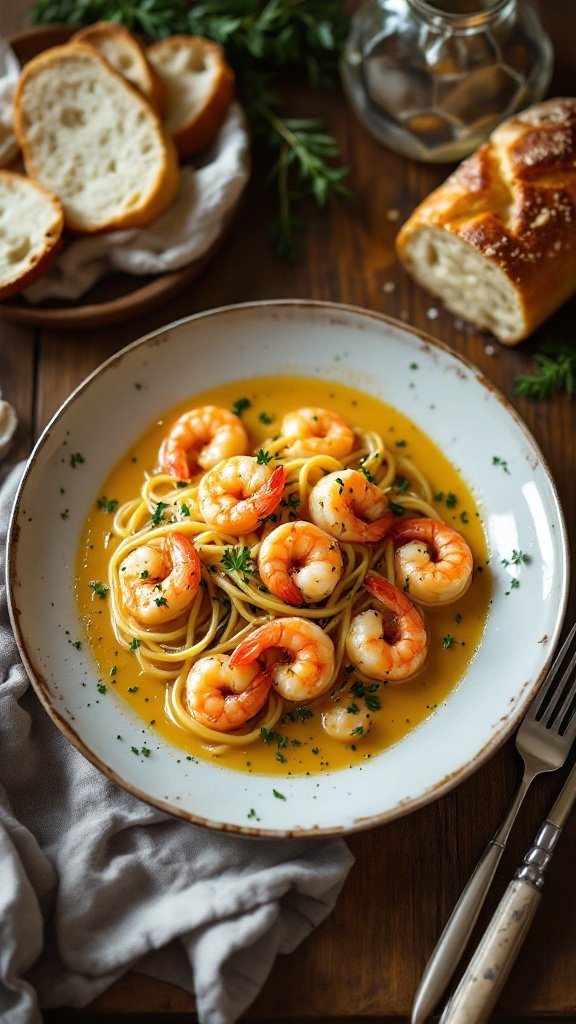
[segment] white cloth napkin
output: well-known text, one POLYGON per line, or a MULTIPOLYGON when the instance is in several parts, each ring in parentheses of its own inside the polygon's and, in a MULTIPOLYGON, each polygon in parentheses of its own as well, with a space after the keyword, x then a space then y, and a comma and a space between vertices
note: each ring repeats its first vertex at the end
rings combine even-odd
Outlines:
MULTIPOLYGON (((289 953, 330 913, 354 859, 343 840, 255 840, 212 832, 160 813, 113 784, 62 737, 36 698, 20 661, 8 620, 5 587, 0 586, 0 1020, 5 1024, 39 1024, 41 1007, 83 1006, 131 968, 174 982, 194 992, 200 1024, 231 1024, 256 997, 278 953, 289 953)), ((0 561, 4 564, 9 514, 22 469, 19 465, 9 474, 0 493, 0 561)))

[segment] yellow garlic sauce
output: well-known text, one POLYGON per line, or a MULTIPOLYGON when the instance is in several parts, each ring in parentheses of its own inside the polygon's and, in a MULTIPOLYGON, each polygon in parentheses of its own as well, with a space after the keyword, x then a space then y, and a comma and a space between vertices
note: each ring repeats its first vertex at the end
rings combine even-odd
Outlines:
MULTIPOLYGON (((141 719, 145 746, 153 756, 156 733, 182 751, 182 761, 202 758, 239 771, 282 776, 331 771, 360 763, 399 741, 438 708, 457 685, 478 648, 485 625, 491 589, 487 547, 478 509, 470 490, 443 452, 403 414, 369 395, 339 383, 290 376, 257 378, 224 385, 195 395, 157 421, 117 465, 97 493, 83 533, 77 561, 77 595, 88 642, 98 667, 100 694, 106 686, 106 699, 124 699, 141 719), (463 535, 472 549, 475 569, 470 589, 458 601, 445 607, 421 609, 429 631, 429 651, 423 669, 412 679, 400 684, 382 683, 373 690, 381 709, 372 711, 372 725, 366 734, 345 743, 329 738, 321 727, 321 710, 335 705, 330 695, 315 703, 313 716, 303 721, 276 723, 275 734, 268 744, 259 738, 255 743, 211 750, 171 721, 165 712, 165 686, 142 672, 132 652, 118 647, 109 620, 106 600, 95 595, 90 581, 107 581, 109 559, 116 540, 108 544, 112 515, 97 505, 102 495, 122 503, 138 495, 146 472, 156 468, 160 441, 173 421, 187 409, 207 403, 231 409, 238 399, 247 397, 251 404, 242 416, 255 450, 278 429, 283 414, 298 407, 313 406, 332 409, 357 426, 378 431, 390 451, 408 457, 426 474, 435 495, 445 495, 434 503, 443 519, 463 535), (262 413, 275 417, 269 426, 259 420, 262 413)), ((347 704, 364 705, 354 694, 343 697, 347 704)), ((343 676, 347 682, 357 679, 357 673, 343 676)))

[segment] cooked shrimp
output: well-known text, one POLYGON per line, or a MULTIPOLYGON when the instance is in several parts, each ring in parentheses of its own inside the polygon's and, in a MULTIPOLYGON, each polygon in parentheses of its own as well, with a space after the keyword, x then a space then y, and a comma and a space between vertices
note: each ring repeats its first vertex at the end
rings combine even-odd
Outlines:
POLYGON ((229 663, 233 666, 245 666, 262 657, 268 662, 267 653, 279 649, 284 657, 268 664, 273 684, 282 697, 291 701, 307 701, 318 697, 330 687, 334 670, 334 647, 331 640, 320 627, 308 620, 298 617, 283 617, 271 621, 259 627, 241 642, 232 655, 229 663))
POLYGON ((285 469, 281 466, 272 471, 268 465, 260 464, 252 456, 236 456, 222 461, 208 472, 200 481, 198 497, 201 512, 206 522, 236 536, 252 532, 262 520, 272 513, 281 500, 285 481, 285 469))
POLYGON ((249 437, 239 417, 225 409, 211 405, 192 409, 181 416, 171 427, 160 448, 159 461, 166 472, 181 480, 189 479, 198 468, 206 470, 212 468, 221 460, 232 456, 246 454, 249 450, 249 437))
POLYGON ((170 622, 189 609, 198 591, 201 578, 201 564, 197 551, 185 536, 175 531, 157 540, 153 540, 132 550, 120 565, 119 582, 124 604, 132 616, 144 625, 155 626, 170 622))
POLYGON ((466 592, 472 579, 473 559, 469 546, 460 534, 442 522, 428 518, 415 518, 399 522, 389 533, 395 544, 400 544, 395 555, 396 582, 402 587, 406 585, 413 600, 424 605, 448 604, 456 600, 466 592))
POLYGON ((263 541, 258 556, 258 568, 263 583, 278 597, 291 605, 300 605, 305 601, 320 602, 331 594, 342 576, 343 562, 338 542, 313 524, 302 520, 297 520, 276 527, 263 541))
POLYGON ((328 474, 319 480, 312 489, 309 496, 309 505, 310 517, 316 525, 341 541, 353 541, 372 543, 380 541, 388 531, 395 517, 389 510, 386 496, 358 470, 347 469, 328 474))
POLYGON ((216 654, 203 657, 194 663, 187 677, 185 689, 185 701, 192 717, 206 727, 222 732, 228 732, 239 728, 260 711, 266 702, 271 684, 270 673, 261 670, 257 664, 244 667, 230 667, 229 656, 224 654, 216 654))
POLYGON ((292 442, 283 451, 290 457, 308 457, 316 455, 329 455, 337 459, 345 458, 352 451, 355 441, 353 429, 341 416, 329 410, 306 407, 289 413, 282 419, 281 434, 292 442))
POLYGON ((383 681, 401 682, 412 676, 421 668, 427 653, 427 634, 425 625, 420 615, 408 597, 385 579, 375 574, 368 574, 364 584, 369 593, 381 603, 389 614, 386 620, 380 610, 370 609, 358 614, 353 618, 346 640, 346 652, 353 665, 367 677, 383 681))
POLYGON ((370 714, 366 709, 360 709, 356 711, 349 711, 347 707, 339 706, 330 709, 322 714, 322 725, 325 732, 332 738, 344 742, 349 743, 362 737, 370 728, 372 721, 370 714))

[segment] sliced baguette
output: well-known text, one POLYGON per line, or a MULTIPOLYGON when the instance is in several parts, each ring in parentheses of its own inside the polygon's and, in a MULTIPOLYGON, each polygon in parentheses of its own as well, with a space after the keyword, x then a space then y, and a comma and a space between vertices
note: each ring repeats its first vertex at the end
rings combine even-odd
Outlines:
POLYGON ((163 81, 165 93, 165 105, 164 124, 167 131, 172 137, 181 156, 185 158, 194 155, 206 147, 214 139, 234 94, 234 73, 225 60, 221 47, 212 41, 200 37, 177 35, 148 47, 149 59, 163 81))
POLYGON ((142 225, 154 219, 172 202, 178 190, 179 169, 175 150, 148 102, 92 48, 80 43, 72 43, 45 51, 27 64, 22 73, 15 98, 15 130, 21 146, 27 172, 57 195, 63 205, 66 224, 73 232, 88 233, 142 225))
POLYGON ((164 88, 160 77, 148 59, 144 48, 128 29, 121 25, 110 22, 98 22, 80 30, 72 36, 71 42, 79 42, 94 47, 115 70, 135 86, 148 101, 157 113, 162 117, 164 106, 164 88))
POLYGON ((48 269, 58 254, 64 223, 63 211, 60 202, 40 184, 18 173, 4 170, 0 172, 0 299, 5 299, 28 286, 48 269))

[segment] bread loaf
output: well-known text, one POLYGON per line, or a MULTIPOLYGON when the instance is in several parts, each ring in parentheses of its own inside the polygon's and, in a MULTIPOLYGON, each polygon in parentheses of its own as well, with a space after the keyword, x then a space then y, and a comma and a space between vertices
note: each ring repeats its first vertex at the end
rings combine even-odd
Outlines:
POLYGON ((215 137, 233 96, 234 90, 234 73, 225 60, 220 46, 202 37, 177 35, 153 45, 147 51, 150 60, 163 82, 165 93, 165 105, 164 124, 182 157, 189 157, 204 149, 215 137))
POLYGON ((398 234, 396 244, 399 257, 417 281, 445 303, 450 310, 482 330, 490 331, 506 344, 519 343, 576 291, 576 98, 561 98, 546 101, 518 114, 501 124, 487 141, 415 210, 398 234))
POLYGON ((160 78, 148 59, 144 48, 128 29, 119 24, 110 22, 98 22, 80 30, 72 37, 71 42, 80 42, 95 48, 113 68, 135 86, 148 101, 158 114, 162 116, 164 104, 164 89, 160 78))
POLYGON ((25 288, 35 280, 51 265, 58 253, 64 224, 63 210, 58 200, 39 184, 18 173, 4 170, 0 172, 0 299, 5 299, 25 288))
POLYGON ((77 42, 45 51, 27 64, 22 72, 15 99, 15 130, 21 146, 27 173, 42 183, 59 198, 63 205, 66 224, 74 231, 87 233, 141 225, 153 220, 171 203, 178 190, 179 172, 175 149, 147 101, 91 47, 77 42))

